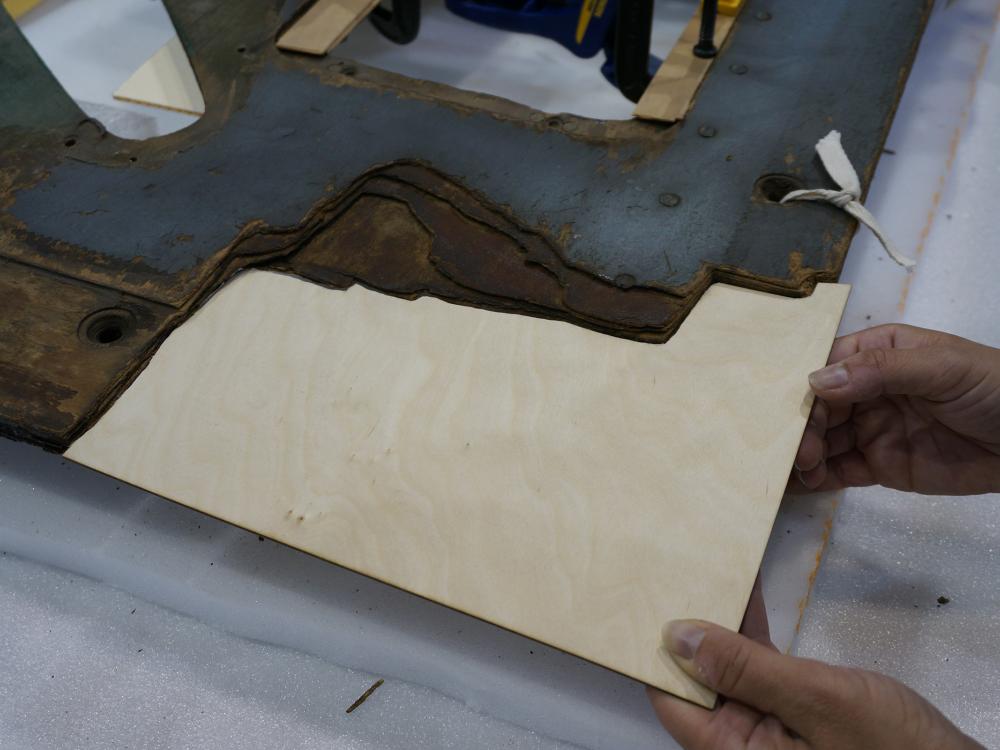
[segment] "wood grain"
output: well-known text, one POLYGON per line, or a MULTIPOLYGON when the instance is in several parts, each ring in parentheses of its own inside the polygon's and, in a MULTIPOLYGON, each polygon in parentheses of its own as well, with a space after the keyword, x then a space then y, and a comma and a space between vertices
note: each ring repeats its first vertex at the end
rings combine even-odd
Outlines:
POLYGON ((204 114, 204 99, 190 62, 178 37, 174 36, 130 76, 113 94, 115 99, 176 111, 199 116, 204 114))
MULTIPOLYGON (((636 118, 670 122, 674 122, 684 119, 693 102, 705 76, 714 60, 696 57, 693 53, 693 47, 698 42, 700 27, 700 11, 699 7, 658 70, 632 113, 636 118)), ((720 14, 717 18, 715 32, 715 45, 721 47, 728 36, 736 20, 734 16, 720 14)))
POLYGON ((68 449, 69 458, 228 521, 558 647, 706 706, 715 699, 658 653, 660 626, 669 619, 699 616, 735 628, 740 623, 811 403, 805 375, 825 362, 849 288, 821 283, 808 299, 784 298, 719 284, 712 286, 667 345, 643 344, 602 335, 561 322, 486 311, 427 298, 405 301, 357 287, 338 292, 276 273, 255 271, 240 274, 167 339, 146 368, 95 426, 68 449))
POLYGON ((280 49, 315 55, 324 55, 333 47, 344 39, 378 4, 379 0, 316 0, 308 10, 291 24, 278 38, 277 45, 280 49))

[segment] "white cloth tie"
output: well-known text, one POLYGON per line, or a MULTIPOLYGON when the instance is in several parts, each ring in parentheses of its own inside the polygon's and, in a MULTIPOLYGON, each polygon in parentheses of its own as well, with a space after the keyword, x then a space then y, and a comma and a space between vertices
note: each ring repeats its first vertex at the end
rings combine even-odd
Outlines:
POLYGON ((860 180, 841 143, 841 134, 834 129, 820 140, 815 147, 823 165, 830 176, 841 188, 840 190, 820 189, 792 190, 780 200, 782 204, 799 200, 828 202, 843 210, 871 229, 891 258, 898 264, 909 270, 916 266, 915 261, 901 254, 892 242, 882 230, 875 218, 860 202, 861 192, 860 180))

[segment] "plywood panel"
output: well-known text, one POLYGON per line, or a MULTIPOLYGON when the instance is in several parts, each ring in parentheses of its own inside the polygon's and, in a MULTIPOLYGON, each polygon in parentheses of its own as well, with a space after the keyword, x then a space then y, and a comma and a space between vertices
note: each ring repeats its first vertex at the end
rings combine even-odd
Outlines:
POLYGON ((179 38, 175 36, 162 47, 127 79, 112 95, 117 99, 200 116, 204 113, 204 99, 193 70, 179 38))
MULTIPOLYGON (((692 105, 703 80, 714 60, 696 57, 693 53, 693 47, 698 42, 700 27, 700 8, 685 28, 677 42, 663 62, 637 104, 633 114, 637 118, 671 122, 682 120, 692 105)), ((735 22, 735 17, 721 14, 716 18, 715 43, 719 48, 723 45, 735 22)))
POLYGON ((278 38, 277 45, 280 49, 316 55, 324 55, 347 36, 361 20, 365 18, 378 4, 379 0, 316 0, 310 8, 300 17, 278 38))
POLYGON ((556 646, 707 706, 715 698, 658 654, 660 625, 671 618, 702 617, 736 628, 741 619, 811 402, 806 375, 824 363, 848 293, 844 285, 819 285, 810 298, 790 299, 718 284, 709 289, 667 345, 638 344, 558 322, 453 305, 428 297, 409 302, 356 287, 337 292, 273 272, 244 272, 168 338, 136 381, 66 455, 71 459, 265 535, 556 646))

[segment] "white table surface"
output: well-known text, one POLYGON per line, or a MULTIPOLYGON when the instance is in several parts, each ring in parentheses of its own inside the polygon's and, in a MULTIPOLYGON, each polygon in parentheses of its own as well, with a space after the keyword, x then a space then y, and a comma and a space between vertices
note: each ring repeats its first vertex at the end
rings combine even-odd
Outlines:
MULTIPOLYGON (((642 689, 628 679, 199 515, 28 446, 0 440, 0 723, 0 748, 168 748, 222 746, 358 748, 535 747, 648 748, 672 746, 647 709, 642 689), (343 711, 379 675, 387 681, 363 707, 348 717, 343 711)), ((998 744, 997 636, 1000 623, 997 498, 949 500, 907 497, 879 489, 786 500, 765 559, 765 592, 779 645, 791 648, 817 557, 839 504, 831 543, 794 646, 800 654, 880 669, 908 681, 984 742, 998 744), (948 595, 952 603, 937 608, 937 596, 948 595)), ((843 279, 855 285, 843 330, 898 320, 940 328, 1000 345, 990 230, 1000 178, 1000 52, 986 53, 995 35, 996 0, 962 0, 936 9, 897 117, 867 203, 903 249, 921 262, 909 280, 862 230, 853 245, 843 279)), ((194 118, 113 101, 111 91, 173 34, 168 18, 156 0, 49 0, 22 21, 31 41, 83 107, 123 135, 149 137, 183 127, 194 118)), ((529 38, 487 41, 474 26, 461 42, 470 56, 489 48, 481 66, 441 72, 448 18, 432 9, 425 27, 431 48, 416 55, 424 76, 513 97, 543 109, 622 118, 629 111, 589 62, 567 75, 561 62, 517 68, 550 52, 529 38)), ((363 24, 340 51, 386 67, 407 64, 363 24)), ((692 11, 688 0, 660 0, 656 36, 665 49, 692 11)))

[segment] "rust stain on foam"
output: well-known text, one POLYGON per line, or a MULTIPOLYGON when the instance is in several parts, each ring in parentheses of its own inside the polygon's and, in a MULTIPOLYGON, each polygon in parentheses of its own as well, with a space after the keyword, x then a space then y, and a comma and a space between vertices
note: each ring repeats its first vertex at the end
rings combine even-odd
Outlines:
POLYGON ((829 543, 836 511, 839 506, 843 493, 833 500, 829 515, 824 522, 824 526, 821 543, 816 553, 814 565, 808 577, 805 595, 797 603, 798 615, 795 628, 795 634, 798 635, 804 615, 805 610, 808 604, 824 553, 829 543))
MULTIPOLYGON (((956 158, 962 134, 968 122, 977 87, 984 71, 991 45, 989 40, 981 44, 974 75, 969 84, 967 96, 960 115, 959 121, 954 130, 950 139, 947 158, 944 168, 939 176, 936 189, 932 197, 930 207, 913 256, 917 261, 922 255, 939 207, 943 190, 956 158)), ((914 273, 909 273, 904 280, 901 294, 897 309, 901 315, 904 311, 914 273)), ((993 20, 993 32, 990 36, 990 41, 995 35, 998 21, 1000 21, 1000 7, 998 7, 993 20)))

